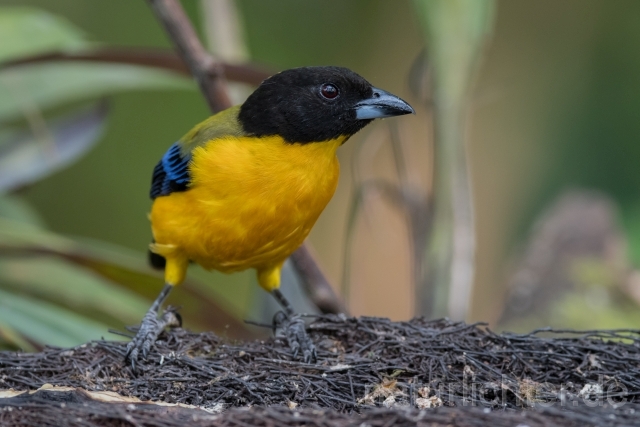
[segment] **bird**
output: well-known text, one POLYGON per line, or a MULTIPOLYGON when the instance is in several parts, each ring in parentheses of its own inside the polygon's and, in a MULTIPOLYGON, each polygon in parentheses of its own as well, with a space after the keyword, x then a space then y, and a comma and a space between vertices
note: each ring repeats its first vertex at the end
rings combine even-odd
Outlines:
POLYGON ((264 80, 243 103, 215 114, 194 127, 177 142, 170 146, 153 171, 150 193, 152 205, 149 215, 153 239, 149 247, 151 266, 164 269, 164 287, 144 317, 136 334, 127 346, 126 355, 134 368, 140 357, 146 358, 160 333, 168 326, 179 322, 170 309, 159 316, 159 310, 172 289, 183 282, 190 262, 198 264, 206 269, 230 273, 253 268, 257 273, 258 284, 273 296, 284 309, 284 319, 290 320, 289 344, 296 357, 300 350, 306 362, 315 357, 315 349, 291 305, 279 290, 282 264, 303 242, 336 190, 340 169, 336 152, 349 138, 376 119, 415 113, 413 108, 401 98, 374 86, 358 74, 344 67, 330 66, 314 66, 284 70, 264 80))

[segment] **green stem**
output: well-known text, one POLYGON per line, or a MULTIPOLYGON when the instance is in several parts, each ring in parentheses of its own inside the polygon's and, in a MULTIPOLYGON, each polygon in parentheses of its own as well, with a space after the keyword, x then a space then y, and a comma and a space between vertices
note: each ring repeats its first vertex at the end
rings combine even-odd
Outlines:
POLYGON ((469 99, 472 85, 486 40, 492 25, 495 0, 416 0, 414 4, 423 27, 429 53, 433 75, 434 130, 435 138, 434 209, 433 230, 426 245, 421 279, 416 287, 416 313, 431 317, 447 316, 455 320, 464 320, 467 315, 474 277, 475 234, 472 197, 469 177, 465 130, 468 122, 469 99))

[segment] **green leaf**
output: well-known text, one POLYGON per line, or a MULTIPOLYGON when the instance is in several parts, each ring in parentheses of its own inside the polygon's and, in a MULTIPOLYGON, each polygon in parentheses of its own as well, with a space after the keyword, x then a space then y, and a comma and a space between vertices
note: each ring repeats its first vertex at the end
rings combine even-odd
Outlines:
POLYGON ((25 202, 21 197, 14 195, 2 195, 0 198, 0 217, 42 227, 44 222, 34 209, 25 202))
POLYGON ((83 33, 63 19, 39 9, 24 7, 2 7, 0 11, 0 62, 11 59, 15 59, 31 55, 57 51, 68 51, 84 47, 88 44, 83 39, 83 33))
POLYGON ((21 65, 0 70, 0 122, 12 120, 30 114, 34 111, 41 111, 63 103, 94 98, 130 90, 171 89, 187 90, 195 87, 192 81, 178 74, 150 67, 120 64, 95 63, 78 61, 79 62, 52 62, 21 65))
MULTIPOLYGON (((0 287, 24 292, 80 310, 87 310, 112 316, 124 323, 138 323, 142 315, 148 309, 149 303, 146 299, 123 287, 115 286, 111 279, 134 280, 141 284, 150 282, 160 288, 163 280, 136 270, 136 262, 125 256, 121 256, 118 252, 106 254, 87 245, 83 245, 28 224, 0 218, 0 279, 0 287), (117 270, 121 275, 100 274, 100 270, 117 270)), ((144 266, 139 263, 138 270, 144 266)))
POLYGON ((89 109, 82 109, 60 119, 55 120, 34 132, 27 130, 8 135, 0 136, 0 192, 14 189, 36 181, 70 164, 90 149, 100 138, 104 130, 108 110, 105 103, 99 103, 89 109))
POLYGON ((0 322, 0 348, 8 346, 30 352, 35 351, 37 349, 18 332, 7 324, 0 322))
POLYGON ((149 302, 144 298, 125 288, 117 286, 85 269, 79 268, 60 259, 49 257, 9 257, 0 260, 0 280, 4 289, 31 295, 69 308, 93 318, 110 319, 118 319, 114 326, 139 323, 141 316, 149 307, 149 302))
MULTIPOLYGON (((77 242, 43 230, 34 226, 16 221, 0 218, 0 255, 13 263, 8 266, 17 270, 13 272, 0 270, 0 285, 2 285, 2 274, 5 274, 5 285, 17 289, 28 286, 30 293, 85 310, 114 315, 124 322, 138 323, 151 302, 142 303, 139 294, 154 300, 163 285, 162 275, 148 268, 144 255, 102 242, 89 241, 77 242), (21 259, 34 258, 34 263, 48 259, 59 260, 80 269, 82 273, 79 278, 66 277, 64 273, 51 264, 44 263, 40 268, 33 264, 21 263, 21 259), (90 281, 97 278, 113 284, 105 287, 90 281), (85 308, 83 302, 92 302, 85 308)), ((210 284, 191 279, 177 292, 171 296, 172 304, 183 307, 194 325, 219 330, 226 330, 234 337, 250 337, 256 335, 210 292, 204 292, 199 289, 211 289, 210 284)))
POLYGON ((71 347, 92 340, 98 339, 106 335, 107 329, 105 325, 43 301, 28 297, 21 296, 0 290, 0 322, 7 325, 27 337, 37 342, 63 347, 71 347))

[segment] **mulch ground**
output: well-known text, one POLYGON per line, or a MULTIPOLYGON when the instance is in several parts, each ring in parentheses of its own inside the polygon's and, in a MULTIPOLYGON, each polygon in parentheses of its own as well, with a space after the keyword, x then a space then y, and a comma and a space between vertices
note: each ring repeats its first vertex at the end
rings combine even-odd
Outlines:
POLYGON ((482 325, 415 319, 409 322, 394 322, 379 318, 346 318, 338 316, 321 316, 314 319, 308 329, 318 349, 318 363, 306 364, 291 358, 287 345, 279 340, 231 342, 209 333, 197 334, 176 328, 163 334, 154 353, 134 371, 123 362, 126 343, 98 341, 70 349, 48 348, 39 353, 0 353, 0 389, 33 393, 0 392, 0 424, 16 426, 310 426, 533 426, 624 426, 640 424, 640 331, 538 331, 525 335, 494 333, 482 325), (169 403, 174 406, 160 406, 146 401, 169 403))

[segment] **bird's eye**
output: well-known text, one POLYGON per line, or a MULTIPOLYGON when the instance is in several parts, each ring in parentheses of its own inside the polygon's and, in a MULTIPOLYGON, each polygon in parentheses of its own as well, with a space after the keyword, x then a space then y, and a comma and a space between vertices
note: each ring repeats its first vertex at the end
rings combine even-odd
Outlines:
POLYGON ((320 89, 320 92, 323 97, 327 99, 335 99, 339 94, 338 88, 335 86, 331 84, 323 84, 320 89))

